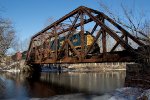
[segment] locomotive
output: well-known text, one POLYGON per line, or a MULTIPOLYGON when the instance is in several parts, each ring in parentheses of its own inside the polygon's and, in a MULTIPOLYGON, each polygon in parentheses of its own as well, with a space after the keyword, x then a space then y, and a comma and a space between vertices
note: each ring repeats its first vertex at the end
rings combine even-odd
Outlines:
MULTIPOLYGON (((81 39, 80 32, 77 32, 79 33, 75 33, 71 38, 70 36, 70 41, 71 41, 75 48, 75 49, 79 50, 77 49, 81 49, 81 39)), ((87 30, 84 34, 84 38, 85 44, 88 48, 91 44, 92 45, 93 42, 95 37, 88 32, 87 30)), ((59 51, 63 44, 65 40, 65 37, 60 37, 58 40, 58 51, 59 51)), ((50 42, 51 53, 52 52, 56 51, 55 50, 55 45, 54 44, 55 40, 51 41, 50 42)), ((98 44, 96 43, 95 42, 95 46, 98 46, 96 48, 98 49, 99 48, 98 44)), ((97 52, 98 54, 99 50, 96 51, 98 52, 95 51, 96 54, 97 52)))

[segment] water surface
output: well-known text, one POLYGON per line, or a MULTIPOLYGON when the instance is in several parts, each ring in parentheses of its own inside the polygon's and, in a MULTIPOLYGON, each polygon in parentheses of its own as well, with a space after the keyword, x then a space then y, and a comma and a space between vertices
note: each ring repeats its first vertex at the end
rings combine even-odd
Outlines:
POLYGON ((102 71, 103 72, 76 72, 56 73, 49 72, 35 73, 19 73, 1 72, 0 75, 0 99, 9 98, 17 98, 22 99, 27 97, 32 98, 44 98, 53 96, 58 95, 70 94, 79 93, 83 93, 88 95, 93 94, 103 95, 103 94, 114 91, 117 87, 118 88, 124 87, 125 73, 125 71, 110 71, 106 72, 102 71))

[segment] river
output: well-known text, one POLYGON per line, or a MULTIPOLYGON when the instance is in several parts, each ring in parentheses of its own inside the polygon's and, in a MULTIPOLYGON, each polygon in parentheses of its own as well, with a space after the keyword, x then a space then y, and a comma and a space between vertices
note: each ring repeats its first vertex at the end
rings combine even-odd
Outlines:
POLYGON ((62 95, 75 94, 82 93, 88 95, 96 94, 97 95, 101 95, 114 91, 115 89, 124 87, 125 75, 125 71, 102 71, 100 72, 67 72, 61 73, 51 72, 31 73, 16 73, 4 72, 0 72, 0 99, 8 99, 17 98, 18 100, 21 99, 21 100, 25 98, 46 98, 58 95, 62 95))

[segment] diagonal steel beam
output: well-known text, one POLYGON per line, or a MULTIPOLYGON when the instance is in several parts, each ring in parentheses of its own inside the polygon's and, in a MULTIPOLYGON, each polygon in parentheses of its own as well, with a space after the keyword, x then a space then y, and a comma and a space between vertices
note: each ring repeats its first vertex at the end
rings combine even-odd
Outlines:
MULTIPOLYGON (((73 22, 71 27, 67 29, 70 30, 68 34, 65 38, 65 40, 69 39, 71 35, 72 34, 73 34, 72 30, 74 27, 78 19, 80 14, 78 13, 76 16, 74 21, 73 22)), ((68 45, 65 41, 60 49, 61 52, 62 50, 63 52, 64 46, 66 50, 65 51, 66 56, 68 56, 69 48, 68 50, 68 45)), ((59 33, 58 32, 58 34, 59 34, 59 33)))
POLYGON ((68 14, 67 14, 63 17, 58 20, 45 28, 33 36, 32 39, 41 34, 42 33, 43 33, 53 27, 54 27, 55 24, 56 26, 63 21, 74 15, 81 9, 82 9, 82 7, 78 7, 78 8, 74 10, 68 14))
POLYGON ((91 12, 98 14, 103 17, 116 27, 124 34, 125 34, 129 37, 140 46, 145 45, 145 44, 140 41, 132 35, 118 24, 113 20, 103 13, 96 10, 94 10, 90 8, 86 7, 81 7, 91 12))
POLYGON ((140 46, 144 45, 144 43, 143 43, 137 39, 124 29, 119 25, 116 23, 111 19, 107 16, 103 14, 102 14, 106 20, 107 20, 119 29, 122 33, 130 38, 136 43, 140 46))
POLYGON ((90 12, 85 9, 83 10, 90 18, 94 19, 92 20, 94 21, 106 31, 109 35, 115 39, 115 40, 120 42, 121 46, 128 50, 134 51, 134 49, 123 40, 115 33, 108 27, 103 23, 92 15, 90 12))
MULTIPOLYGON (((77 17, 76 15, 74 22, 73 20, 73 22, 72 25, 69 30, 70 30, 67 36, 65 36, 65 40, 67 39, 71 39, 70 38, 74 33, 73 34, 72 30, 74 27, 76 23, 77 22, 80 15, 78 11, 77 17)), ((66 44, 66 49, 65 51, 67 58, 68 56, 69 51, 68 44, 66 44)), ((62 49, 63 49, 63 48, 62 47, 62 49)))
POLYGON ((95 24, 94 28, 92 29, 91 33, 92 35, 95 31, 98 25, 99 24, 95 24))
MULTIPOLYGON (((117 41, 117 42, 114 46, 110 51, 111 52, 113 52, 119 44, 119 41, 117 41)), ((123 39, 124 37, 124 35, 121 35, 123 36, 119 37, 123 39)))
MULTIPOLYGON (((58 32, 58 35, 62 34, 68 31, 70 31, 70 27, 68 28, 61 30, 63 31, 58 32)), ((84 18, 84 24, 86 24, 93 21, 91 18, 85 20, 84 18)), ((74 27, 75 29, 80 26, 80 23, 78 23, 74 25, 74 27)), ((55 37, 54 33, 53 35, 52 33, 51 37, 55 37)), ((97 17, 99 16, 94 16, 97 17)))
POLYGON ((72 44, 70 40, 67 39, 67 41, 71 48, 75 53, 80 60, 80 56, 81 57, 79 52, 75 49, 74 45, 72 44))
POLYGON ((86 57, 87 55, 93 47, 98 39, 102 33, 102 30, 100 29, 96 36, 96 38, 94 38, 94 40, 85 54, 86 57))

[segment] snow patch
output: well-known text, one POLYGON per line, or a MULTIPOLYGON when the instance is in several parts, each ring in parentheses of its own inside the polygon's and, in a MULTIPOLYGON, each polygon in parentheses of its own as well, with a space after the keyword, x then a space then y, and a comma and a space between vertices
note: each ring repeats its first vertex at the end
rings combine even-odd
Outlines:
MULTIPOLYGON (((140 88, 136 88, 127 87, 123 88, 117 89, 116 90, 110 93, 109 93, 102 95, 88 95, 80 93, 76 94, 60 95, 55 96, 47 98, 29 98, 31 99, 27 98, 30 100, 150 100, 150 89, 148 90, 144 90, 140 88)), ((12 99, 10 100, 14 100, 16 99, 12 99)))

